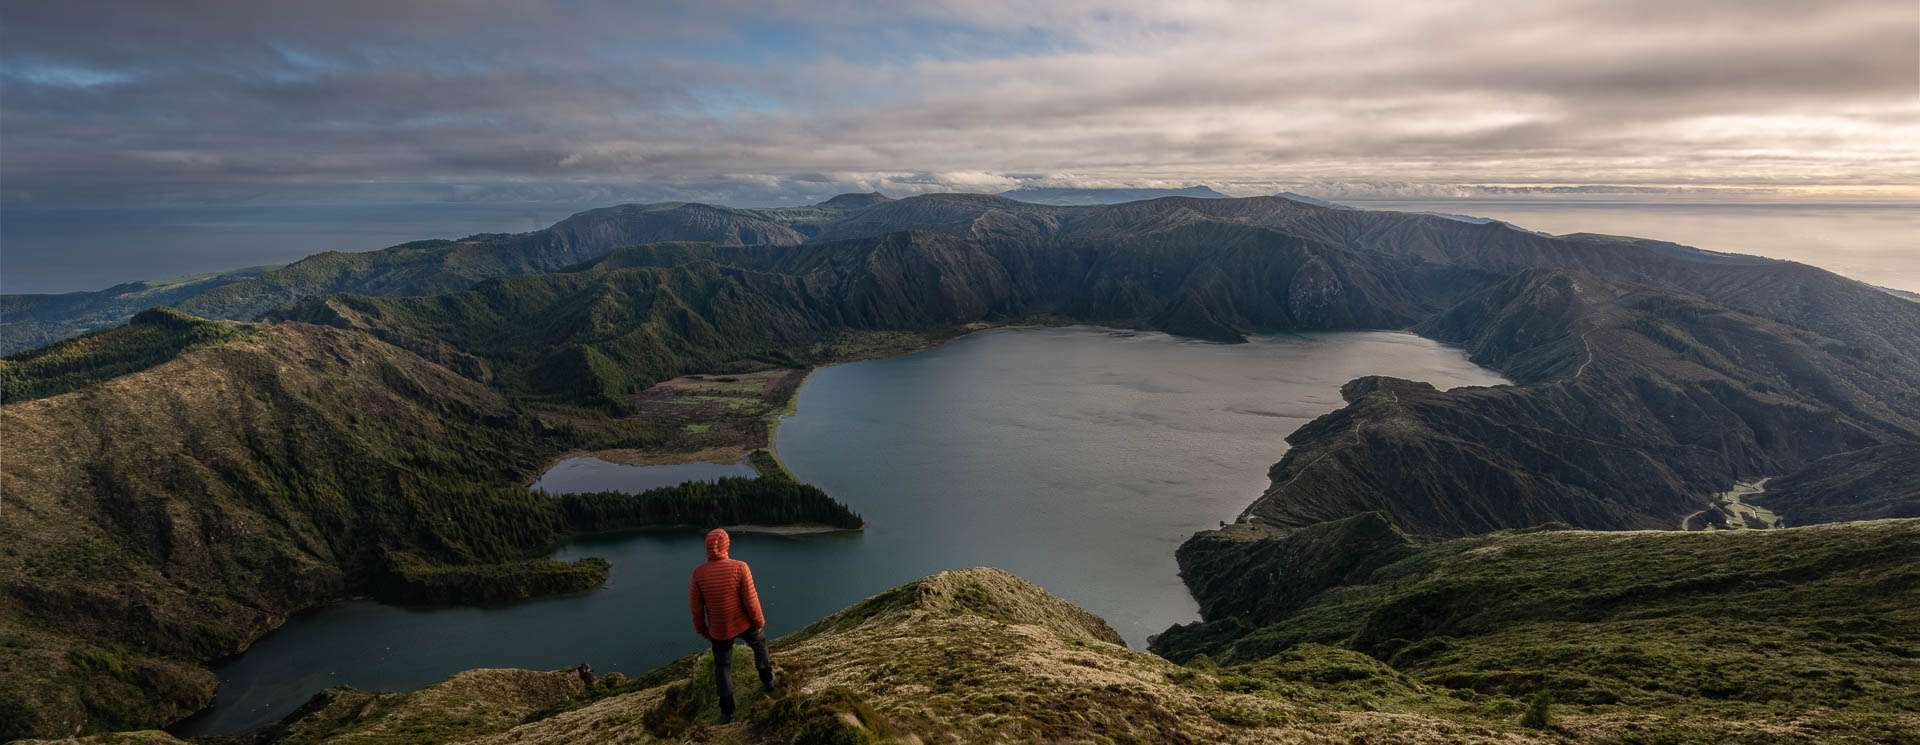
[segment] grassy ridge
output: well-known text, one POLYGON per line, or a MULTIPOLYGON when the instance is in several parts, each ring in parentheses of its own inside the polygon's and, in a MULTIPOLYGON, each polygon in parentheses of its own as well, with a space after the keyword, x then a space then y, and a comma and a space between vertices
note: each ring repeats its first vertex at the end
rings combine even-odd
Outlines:
POLYGON ((172 305, 202 317, 248 321, 272 307, 317 294, 344 292, 371 295, 428 295, 459 291, 487 278, 555 271, 601 255, 617 247, 670 240, 708 241, 723 245, 793 245, 805 237, 782 224, 782 219, 817 224, 847 210, 825 207, 790 210, 742 210, 687 203, 615 206, 578 213, 543 230, 517 234, 478 234, 458 240, 419 240, 373 251, 318 253, 282 267, 262 267, 161 281, 128 283, 101 291, 50 295, 0 295, 0 353, 26 350, 84 332, 118 324, 136 312, 159 305, 172 305))
POLYGON ((468 292, 434 298, 396 298, 341 296, 316 297, 277 312, 275 317, 365 329, 379 337, 527 398, 592 406, 607 412, 628 413, 629 398, 655 383, 692 372, 742 372, 773 367, 791 367, 800 362, 789 353, 822 333, 823 325, 790 300, 756 294, 712 264, 676 268, 644 267, 556 274, 492 281, 468 292))
POLYGON ((92 333, 58 344, 0 359, 0 401, 9 402, 47 397, 76 390, 88 384, 156 366, 193 347, 233 338, 244 332, 236 324, 203 319, 163 306, 138 313, 124 326, 92 333))

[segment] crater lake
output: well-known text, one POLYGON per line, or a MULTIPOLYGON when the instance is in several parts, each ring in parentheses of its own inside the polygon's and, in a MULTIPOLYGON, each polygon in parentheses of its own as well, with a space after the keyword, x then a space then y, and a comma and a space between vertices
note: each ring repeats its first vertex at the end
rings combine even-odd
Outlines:
MULTIPOLYGON (((794 475, 825 490, 867 518, 865 532, 793 536, 735 534, 732 555, 751 564, 774 637, 901 583, 946 569, 991 565, 1012 571, 1104 618, 1136 648, 1167 626, 1197 618, 1197 609, 1177 575, 1173 550, 1192 533, 1230 520, 1267 486, 1266 470, 1286 452, 1286 434, 1341 405, 1339 386, 1356 377, 1376 373, 1429 382, 1440 388, 1505 383, 1497 374, 1470 363, 1463 352, 1411 334, 1376 332, 1265 336, 1235 345, 1086 327, 1005 329, 972 334, 916 354, 823 367, 801 385, 794 413, 779 424, 774 446, 794 475)), ((360 600, 337 603, 300 614, 218 669, 221 685, 212 708, 176 727, 183 735, 229 734, 273 722, 328 686, 347 684, 365 690, 406 690, 476 667, 564 668, 586 662, 598 672, 639 673, 706 647, 691 629, 686 600, 687 575, 704 557, 701 530, 653 530, 578 539, 559 548, 554 558, 604 557, 612 563, 611 579, 597 591, 494 607, 401 607, 360 600)), ((615 489, 626 472, 634 491, 661 485, 659 468, 577 461, 541 483, 549 491, 570 483, 615 489)))

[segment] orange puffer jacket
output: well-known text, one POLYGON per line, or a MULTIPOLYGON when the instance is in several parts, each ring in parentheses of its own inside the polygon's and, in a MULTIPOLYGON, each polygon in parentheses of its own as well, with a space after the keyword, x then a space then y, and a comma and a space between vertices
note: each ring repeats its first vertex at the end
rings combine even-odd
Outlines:
POLYGON ((707 561, 694 570, 689 585, 689 601, 694 629, 709 640, 729 640, 740 636, 749 630, 765 627, 765 620, 750 569, 746 563, 729 558, 730 537, 723 529, 714 529, 706 535, 707 561))

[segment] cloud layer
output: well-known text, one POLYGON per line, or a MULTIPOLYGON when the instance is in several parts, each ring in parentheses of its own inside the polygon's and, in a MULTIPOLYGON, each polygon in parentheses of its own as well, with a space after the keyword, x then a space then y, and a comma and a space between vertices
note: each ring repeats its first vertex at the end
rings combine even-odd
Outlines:
POLYGON ((1387 4, 1346 0, 1240 3, 949 1, 910 5, 849 2, 734 3, 496 2, 23 2, 0 5, 0 203, 98 207, 172 203, 569 202, 675 198, 746 204, 796 203, 843 191, 998 191, 1018 185, 1180 185, 1204 181, 1235 194, 1307 189, 1337 197, 1466 195, 1576 183, 1635 188, 1774 189, 1910 195, 1920 189, 1920 7, 1909 0, 1565 0, 1506 5, 1450 0, 1387 4))

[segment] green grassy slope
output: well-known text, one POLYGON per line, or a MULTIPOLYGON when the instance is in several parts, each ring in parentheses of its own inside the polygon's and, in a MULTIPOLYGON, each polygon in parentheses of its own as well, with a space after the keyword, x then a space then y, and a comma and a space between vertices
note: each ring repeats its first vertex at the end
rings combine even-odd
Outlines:
POLYGON ((1444 689, 1465 700, 1519 700, 1545 691, 1563 712, 1603 722, 1622 719, 1642 722, 1644 737, 1707 742, 1727 734, 1705 723, 1714 720, 1775 721, 1783 735, 1868 738, 1900 732, 1920 715, 1920 520, 1891 520, 1767 531, 1665 532, 1507 531, 1423 545, 1401 537, 1376 515, 1289 531, 1245 522, 1188 544, 1180 554, 1184 574, 1243 580, 1195 584, 1207 621, 1172 629, 1154 640, 1154 649, 1181 661, 1203 655, 1257 677, 1263 661, 1313 643, 1363 652, 1419 684, 1444 689), (1358 531, 1377 537, 1348 551, 1338 546, 1358 531), (1342 553, 1339 563, 1314 560, 1330 552, 1342 553), (1266 593, 1259 604, 1246 603, 1249 593, 1266 593))
POLYGON ((290 613, 360 584, 385 550, 410 546, 439 561, 497 561, 517 557, 552 534, 525 517, 535 512, 533 496, 507 489, 559 445, 492 391, 389 345, 337 330, 289 324, 197 347, 154 367, 93 384, 68 395, 6 404, 0 413, 10 452, 0 468, 0 542, 9 548, 0 555, 0 630, 12 643, 0 645, 0 694, 30 709, 26 715, 2 723, 5 734, 162 723, 198 708, 211 692, 211 678, 193 663, 237 652, 290 613), (98 649, 98 659, 73 657, 73 649, 98 649))
POLYGON ((201 319, 170 308, 154 308, 135 315, 126 325, 82 336, 71 341, 0 359, 0 402, 20 401, 66 393, 86 385, 158 365, 195 346, 234 338, 244 332, 238 324, 201 319))

